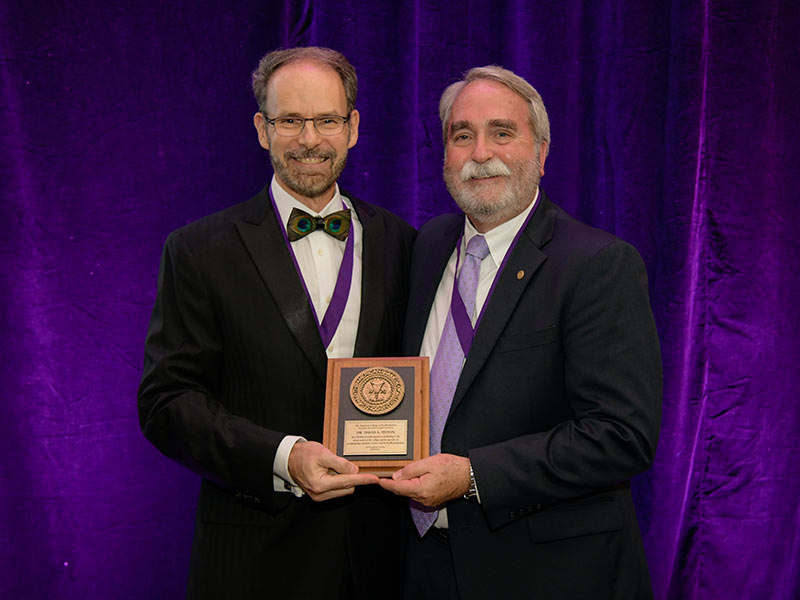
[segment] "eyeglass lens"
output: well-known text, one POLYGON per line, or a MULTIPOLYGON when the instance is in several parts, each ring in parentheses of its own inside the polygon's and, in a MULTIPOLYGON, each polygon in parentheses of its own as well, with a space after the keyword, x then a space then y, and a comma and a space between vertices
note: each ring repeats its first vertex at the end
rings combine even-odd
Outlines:
POLYGON ((274 125, 276 130, 279 134, 292 136, 300 133, 304 128, 306 121, 312 121, 317 131, 322 135, 336 135, 342 131, 345 119, 338 116, 324 116, 311 119, 304 119, 300 117, 284 117, 274 119, 274 125))

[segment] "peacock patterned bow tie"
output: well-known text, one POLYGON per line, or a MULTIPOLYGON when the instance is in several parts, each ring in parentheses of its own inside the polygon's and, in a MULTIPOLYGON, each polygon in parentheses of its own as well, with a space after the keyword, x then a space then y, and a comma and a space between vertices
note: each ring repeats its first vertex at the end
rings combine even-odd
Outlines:
POLYGON ((351 218, 350 209, 346 209, 335 212, 325 217, 311 215, 297 208, 293 208, 287 224, 287 234, 290 242, 296 241, 317 230, 323 230, 337 240, 344 241, 349 234, 351 218))

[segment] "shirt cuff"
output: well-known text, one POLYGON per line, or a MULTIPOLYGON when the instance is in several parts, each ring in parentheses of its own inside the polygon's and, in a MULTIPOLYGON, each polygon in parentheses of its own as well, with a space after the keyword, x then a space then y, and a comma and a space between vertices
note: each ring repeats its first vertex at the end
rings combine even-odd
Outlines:
POLYGON ((289 473, 288 466, 288 461, 290 453, 294 445, 299 441, 306 442, 307 440, 300 436, 287 435, 282 440, 277 449, 273 464, 273 487, 275 492, 290 492, 297 497, 303 496, 305 492, 298 486, 289 473))

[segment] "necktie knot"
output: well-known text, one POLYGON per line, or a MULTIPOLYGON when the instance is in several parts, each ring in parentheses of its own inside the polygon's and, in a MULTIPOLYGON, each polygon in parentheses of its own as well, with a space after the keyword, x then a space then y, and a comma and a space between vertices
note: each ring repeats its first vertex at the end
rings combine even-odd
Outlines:
POLYGON ((290 242, 295 241, 302 238, 316 230, 321 229, 336 239, 342 241, 347 238, 350 228, 351 215, 349 209, 347 209, 335 212, 325 217, 315 216, 308 213, 297 208, 293 208, 287 224, 287 234, 290 242))
POLYGON ((481 235, 476 235, 470 239, 467 245, 466 253, 479 259, 482 260, 489 254, 489 249, 485 237, 481 235))

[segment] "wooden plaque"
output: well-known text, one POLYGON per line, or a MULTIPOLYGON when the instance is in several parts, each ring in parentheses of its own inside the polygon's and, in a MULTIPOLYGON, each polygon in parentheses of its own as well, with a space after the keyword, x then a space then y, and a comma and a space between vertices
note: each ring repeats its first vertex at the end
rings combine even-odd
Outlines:
POLYGON ((358 465, 360 472, 388 476, 409 463, 429 456, 429 357, 401 357, 397 358, 361 358, 329 359, 328 363, 323 444, 334 453, 358 465))

